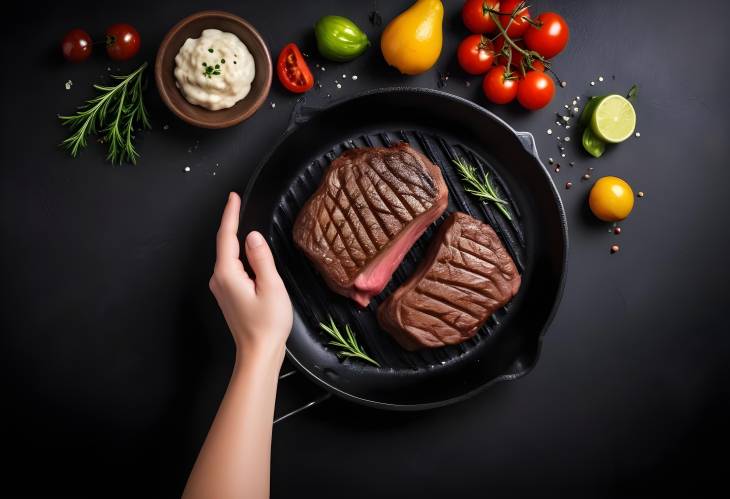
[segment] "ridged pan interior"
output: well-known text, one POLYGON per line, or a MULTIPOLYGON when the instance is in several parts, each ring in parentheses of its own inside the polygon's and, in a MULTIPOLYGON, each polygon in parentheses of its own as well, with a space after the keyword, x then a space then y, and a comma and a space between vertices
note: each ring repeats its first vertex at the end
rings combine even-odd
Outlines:
POLYGON ((377 307, 413 273, 422 259, 437 228, 452 210, 462 211, 486 222, 493 227, 514 259, 521 274, 525 269, 525 234, 521 225, 519 208, 496 170, 490 167, 489 162, 464 145, 450 142, 436 134, 414 130, 398 130, 360 135, 333 145, 332 149, 307 165, 296 178, 279 201, 273 220, 271 239, 275 255, 290 264, 281 267, 283 277, 296 309, 301 313, 310 333, 317 334, 325 349, 329 349, 326 336, 319 333, 319 323, 328 321, 330 315, 340 325, 347 323, 353 328, 363 346, 384 368, 416 370, 443 365, 459 358, 497 332, 510 309, 510 304, 495 312, 474 338, 459 345, 409 352, 401 348, 386 332, 381 330, 376 319, 377 307), (449 192, 449 206, 445 213, 424 233, 404 259, 384 291, 373 299, 367 309, 360 309, 354 302, 330 291, 309 261, 293 244, 292 231, 294 220, 306 201, 316 189, 331 162, 345 150, 362 147, 389 146, 404 141, 421 152, 442 170, 449 192), (452 160, 461 158, 477 168, 480 174, 488 173, 502 198, 508 200, 513 220, 508 220, 491 205, 482 202, 465 192, 452 160))

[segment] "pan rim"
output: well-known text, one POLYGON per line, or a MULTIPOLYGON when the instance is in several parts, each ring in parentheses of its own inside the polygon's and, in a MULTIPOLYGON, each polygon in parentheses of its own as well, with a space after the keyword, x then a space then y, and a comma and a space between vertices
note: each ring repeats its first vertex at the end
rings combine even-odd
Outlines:
MULTIPOLYGON (((354 100, 377 94, 391 94, 404 93, 434 95, 471 108, 502 126, 520 143, 520 136, 530 137, 531 151, 526 151, 537 161, 541 172, 548 184, 559 214, 563 252, 561 273, 557 291, 549 313, 537 337, 535 357, 531 365, 516 373, 503 374, 495 377, 476 388, 456 396, 432 402, 412 404, 399 404, 372 400, 354 395, 332 385, 318 376, 300 362, 286 345, 286 356, 297 368, 318 385, 341 398, 369 407, 388 410, 405 412, 426 410, 451 405, 468 399, 498 383, 518 379, 532 372, 541 357, 544 337, 556 314, 563 297, 568 269, 569 239, 567 218, 563 202, 548 170, 539 157, 533 135, 529 132, 518 131, 501 118, 482 106, 459 96, 431 88, 395 86, 372 89, 336 100, 322 107, 311 108, 314 115, 330 110, 354 100)), ((294 108, 286 130, 262 158, 252 173, 243 192, 240 213, 244 213, 252 190, 262 171, 273 155, 286 140, 306 122, 298 123, 294 120, 300 104, 304 102, 304 98, 300 98, 294 108)))

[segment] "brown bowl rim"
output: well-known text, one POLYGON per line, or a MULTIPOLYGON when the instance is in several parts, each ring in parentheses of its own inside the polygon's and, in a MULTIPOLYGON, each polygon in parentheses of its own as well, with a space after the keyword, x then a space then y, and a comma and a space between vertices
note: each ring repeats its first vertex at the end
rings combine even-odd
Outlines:
MULTIPOLYGON (((246 20, 229 12, 217 10, 207 10, 194 13, 182 19, 169 30, 161 42, 156 55, 154 72, 156 84, 159 93, 166 106, 177 116, 184 121, 195 126, 211 129, 218 129, 230 127, 238 124, 252 116, 261 106, 267 98, 270 91, 272 79, 272 65, 270 53, 266 43, 258 31, 246 20), (162 73, 163 58, 169 47, 173 37, 184 27, 191 22, 204 18, 215 18, 225 18, 240 24, 245 29, 249 30, 257 43, 262 46, 266 61, 262 69, 265 73, 265 82, 264 89, 253 103, 238 115, 229 119, 211 123, 196 119, 181 111, 170 98, 168 85, 166 85, 162 73)), ((217 111, 209 111, 213 114, 217 111)), ((176 87, 175 91, 180 92, 176 87)))

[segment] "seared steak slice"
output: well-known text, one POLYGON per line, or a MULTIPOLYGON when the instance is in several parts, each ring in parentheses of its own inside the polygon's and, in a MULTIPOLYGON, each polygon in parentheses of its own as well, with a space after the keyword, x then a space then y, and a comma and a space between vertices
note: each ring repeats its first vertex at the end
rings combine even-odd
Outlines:
POLYGON ((439 217, 448 205, 448 191, 439 168, 405 143, 386 148, 364 148, 348 150, 332 162, 320 185, 298 214, 293 230, 293 240, 312 262, 331 289, 340 294, 350 297, 363 307, 367 306, 372 296, 381 292, 410 248, 431 223, 439 217))
POLYGON ((425 259, 414 275, 391 295, 378 309, 378 320, 382 328, 389 332, 403 348, 411 351, 426 347, 431 348, 461 343, 474 336, 494 311, 508 303, 519 289, 521 278, 511 257, 492 228, 464 213, 454 212, 442 225, 430 245, 425 259))

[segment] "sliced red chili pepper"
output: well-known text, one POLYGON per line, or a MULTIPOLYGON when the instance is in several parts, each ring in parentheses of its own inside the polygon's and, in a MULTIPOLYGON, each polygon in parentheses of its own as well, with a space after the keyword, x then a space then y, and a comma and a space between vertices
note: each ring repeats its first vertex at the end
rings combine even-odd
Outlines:
POLYGON ((279 55, 277 65, 277 75, 283 86, 288 90, 295 93, 303 93, 311 89, 314 83, 314 78, 305 60, 296 44, 290 43, 282 49, 279 55))

